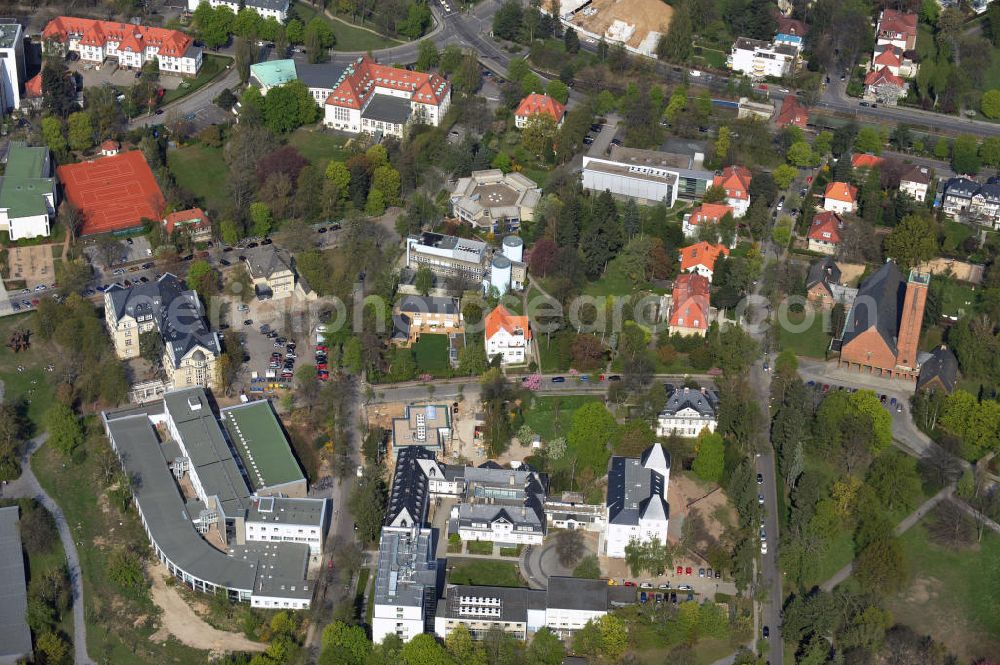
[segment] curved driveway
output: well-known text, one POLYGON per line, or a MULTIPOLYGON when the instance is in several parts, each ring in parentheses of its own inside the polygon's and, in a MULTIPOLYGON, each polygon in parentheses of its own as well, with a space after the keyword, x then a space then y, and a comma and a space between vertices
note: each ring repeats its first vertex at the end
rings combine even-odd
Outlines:
POLYGON ((7 483, 4 487, 3 494, 4 498, 32 498, 42 504, 54 517, 67 559, 67 566, 72 587, 74 632, 73 639, 75 652, 74 665, 94 665, 87 652, 86 629, 84 614, 83 589, 81 571, 77 550, 68 524, 61 510, 54 500, 42 489, 30 467, 30 456, 47 440, 47 434, 43 434, 30 441, 28 448, 22 458, 22 473, 18 479, 7 483))

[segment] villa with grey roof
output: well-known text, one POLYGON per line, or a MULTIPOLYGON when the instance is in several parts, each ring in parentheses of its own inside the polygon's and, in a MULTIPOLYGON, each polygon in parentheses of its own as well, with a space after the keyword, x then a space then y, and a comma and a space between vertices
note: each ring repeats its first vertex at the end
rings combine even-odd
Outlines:
POLYGON ((626 546, 632 541, 647 542, 656 537, 662 544, 667 542, 669 511, 667 496, 670 468, 670 457, 660 444, 656 443, 645 450, 640 458, 614 456, 609 460, 606 506, 606 522, 604 542, 605 556, 624 559, 626 546))
POLYGON ((680 387, 670 392, 665 406, 658 416, 656 426, 657 436, 664 437, 672 435, 689 438, 696 437, 705 429, 713 433, 717 427, 718 391, 702 388, 680 387))
POLYGON ((221 353, 221 345, 218 334, 209 330, 199 298, 195 291, 185 289, 183 283, 168 272, 157 280, 127 288, 114 284, 104 292, 105 321, 114 344, 116 355, 123 359, 137 358, 140 354, 139 336, 143 333, 155 330, 160 334, 164 347, 162 362, 169 385, 176 388, 191 386, 213 387, 217 380, 217 360, 221 353))
POLYGON ((214 414, 209 396, 201 387, 167 392, 162 400, 143 407, 102 413, 102 424, 125 471, 135 480, 132 493, 142 522, 156 554, 172 574, 196 591, 211 593, 224 589, 232 600, 249 602, 256 607, 304 609, 310 605, 314 585, 307 578, 308 561, 322 552, 323 535, 330 519, 327 500, 258 495, 251 488, 246 459, 227 438, 214 414))
POLYGON ((458 504, 452 509, 450 529, 458 533, 462 540, 483 540, 508 545, 537 545, 542 543, 546 532, 546 520, 544 510, 547 488, 547 477, 524 466, 520 468, 503 468, 488 462, 478 467, 466 466, 457 480, 461 488, 461 497, 458 504))

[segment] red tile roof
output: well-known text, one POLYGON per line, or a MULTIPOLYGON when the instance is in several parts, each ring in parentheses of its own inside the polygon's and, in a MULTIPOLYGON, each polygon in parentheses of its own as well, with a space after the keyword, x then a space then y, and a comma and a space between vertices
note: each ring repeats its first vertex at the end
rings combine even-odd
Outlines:
POLYGON ((40 72, 33 77, 25 82, 25 98, 37 98, 42 96, 42 81, 41 74, 40 72))
POLYGON ((710 284, 707 278, 701 275, 689 273, 684 273, 678 276, 674 284, 672 295, 672 304, 669 325, 675 327, 697 328, 707 330, 710 305, 710 284))
POLYGON ((686 272, 692 268, 700 265, 705 267, 710 271, 714 271, 714 266, 720 254, 728 256, 730 250, 721 244, 713 244, 703 241, 690 246, 680 249, 681 261, 681 271, 686 272))
POLYGON ((526 340, 531 340, 532 336, 529 323, 529 317, 525 316, 512 315, 503 305, 499 305, 485 317, 485 331, 487 340, 493 337, 498 331, 502 329, 512 334, 517 330, 522 331, 526 340))
POLYGON ((856 202, 857 191, 857 187, 843 182, 839 182, 835 181, 828 184, 825 191, 825 198, 829 198, 838 201, 852 203, 856 202))
POLYGON ((778 116, 776 121, 776 125, 781 128, 791 125, 805 129, 808 121, 808 113, 804 107, 798 102, 795 96, 791 95, 787 95, 784 99, 778 116))
POLYGON ((722 174, 714 177, 713 186, 721 187, 725 189, 729 198, 745 199, 749 199, 749 187, 752 177, 750 170, 743 166, 733 165, 723 169, 722 174))
POLYGON ((877 167, 881 165, 884 161, 884 159, 876 155, 865 153, 859 153, 852 156, 852 167, 861 169, 877 167))
POLYGON ((210 227, 211 223, 204 211, 200 207, 187 210, 174 212, 166 216, 164 219, 165 230, 168 235, 173 233, 174 229, 177 225, 187 226, 188 229, 192 230, 210 227))
POLYGON ((803 36, 808 32, 808 28, 802 21, 786 17, 779 13, 776 17, 777 25, 777 32, 779 33, 799 36, 803 36))
POLYGON ((917 34, 917 15, 886 8, 882 13, 876 31, 878 35, 888 35, 897 34, 906 37, 915 37, 917 34))
POLYGON ((835 213, 830 211, 816 213, 807 236, 811 240, 815 240, 828 243, 839 244, 841 240, 841 232, 844 226, 843 220, 835 213))
POLYGON ((175 57, 181 57, 193 43, 193 38, 179 31, 175 30, 66 16, 60 16, 51 20, 43 30, 43 39, 64 42, 70 34, 79 35, 80 43, 84 45, 105 47, 108 42, 117 42, 119 50, 141 51, 148 47, 158 48, 160 54, 175 57))
POLYGON ((338 85, 327 99, 326 103, 335 106, 362 109, 377 87, 411 93, 411 101, 437 106, 449 95, 450 83, 439 75, 406 70, 378 64, 365 54, 346 69, 338 85))
POLYGON ((902 63, 902 53, 898 47, 887 45, 883 45, 883 47, 876 47, 876 52, 873 62, 873 67, 900 67, 902 63), (878 48, 884 48, 880 53, 878 48))
POLYGON ((157 183, 141 151, 133 150, 113 156, 102 157, 92 161, 59 166, 56 173, 64 188, 66 198, 82 213, 84 220, 81 236, 126 230, 140 226, 143 219, 161 220, 165 201, 157 183))
POLYGON ((689 219, 689 223, 693 225, 697 225, 702 222, 718 223, 726 213, 733 213, 732 207, 728 205, 720 203, 703 203, 700 207, 693 210, 689 219))
POLYGON ((536 114, 546 114, 553 118, 557 123, 561 121, 566 111, 566 106, 549 96, 535 93, 531 93, 521 101, 515 113, 519 117, 529 117, 536 114))
POLYGON ((892 74, 888 67, 883 67, 880 69, 870 71, 865 78, 865 86, 869 86, 881 84, 888 84, 900 88, 904 87, 905 83, 903 79, 892 74))
POLYGON ((109 139, 102 142, 100 147, 102 151, 116 151, 120 150, 120 144, 114 140, 109 139))

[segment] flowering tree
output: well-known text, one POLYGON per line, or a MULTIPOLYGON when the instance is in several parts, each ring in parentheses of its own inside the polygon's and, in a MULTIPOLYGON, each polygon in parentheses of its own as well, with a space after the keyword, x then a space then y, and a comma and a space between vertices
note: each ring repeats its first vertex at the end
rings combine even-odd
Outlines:
POLYGON ((532 391, 537 391, 541 387, 542 379, 541 375, 536 373, 528 376, 522 383, 522 386, 526 389, 532 391))

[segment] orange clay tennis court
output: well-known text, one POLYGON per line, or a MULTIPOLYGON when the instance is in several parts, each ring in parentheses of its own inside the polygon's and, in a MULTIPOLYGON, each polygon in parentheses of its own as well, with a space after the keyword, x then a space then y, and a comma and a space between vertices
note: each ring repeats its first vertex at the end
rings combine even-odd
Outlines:
POLYGON ((140 227, 143 219, 160 220, 166 202, 141 151, 133 150, 86 162, 61 166, 57 170, 57 175, 64 188, 66 198, 82 213, 84 220, 81 235, 88 235, 117 232, 140 227))

